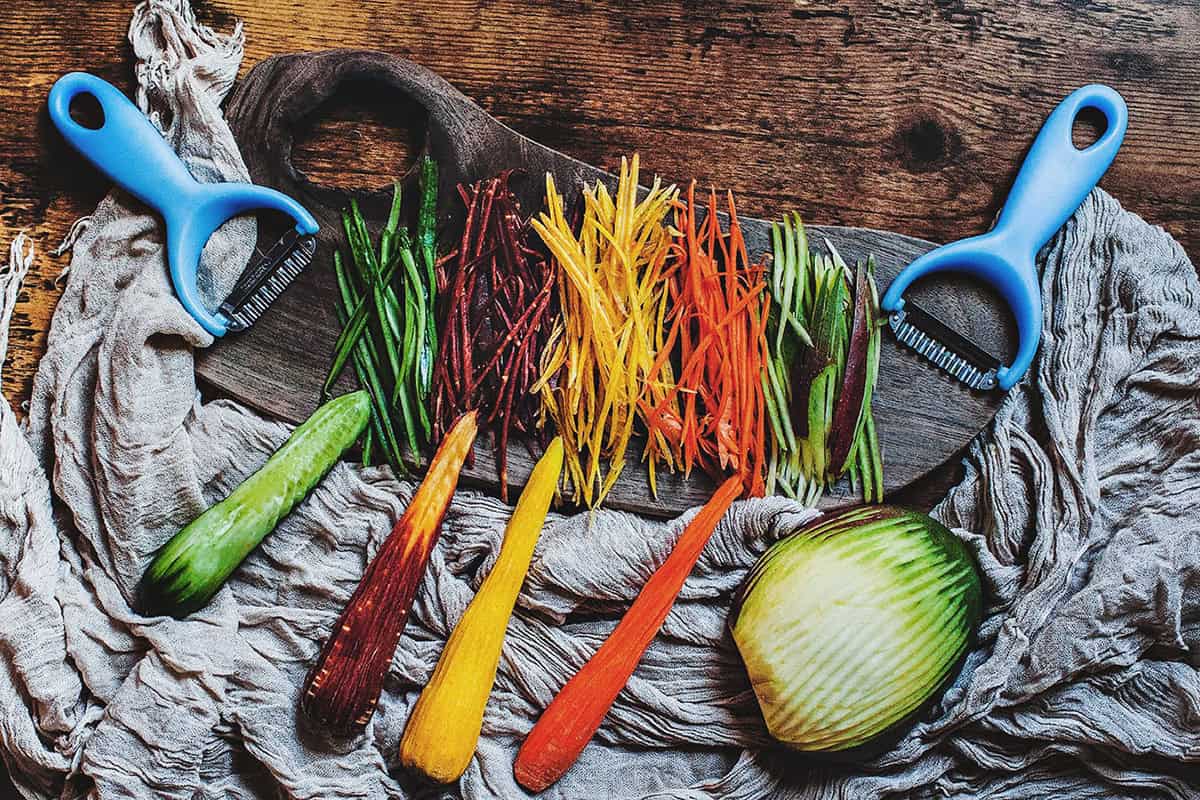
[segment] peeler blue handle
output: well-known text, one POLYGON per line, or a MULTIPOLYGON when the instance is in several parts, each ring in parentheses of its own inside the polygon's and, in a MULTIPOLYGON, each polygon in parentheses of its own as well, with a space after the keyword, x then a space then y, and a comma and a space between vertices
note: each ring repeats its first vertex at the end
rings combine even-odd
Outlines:
POLYGON ((953 271, 972 275, 992 285, 1006 299, 1018 327, 1018 348, 1012 363, 995 371, 995 385, 1007 391, 1027 372, 1037 351, 1042 327, 1042 306, 1036 263, 1037 253, 1077 209, 1111 164, 1122 142, 1127 127, 1128 113, 1124 99, 1110 87, 1094 84, 1075 90, 1050 114, 1028 152, 994 228, 987 233, 940 247, 914 260, 890 283, 880 307, 892 315, 904 308, 903 294, 917 279, 933 273, 953 271), (1076 117, 1085 107, 1099 110, 1107 119, 1107 130, 1092 144, 1083 150, 1075 147, 1071 134, 1076 117))
POLYGON ((169 272, 180 302, 192 317, 213 336, 223 336, 231 326, 225 314, 208 312, 200 298, 197 283, 197 270, 203 246, 218 227, 232 217, 251 210, 272 209, 288 214, 296 223, 296 231, 303 235, 314 235, 319 227, 312 215, 294 200, 278 191, 248 183, 203 184, 196 181, 165 139, 143 113, 114 86, 89 73, 73 72, 60 77, 51 89, 48 102, 50 118, 67 141, 113 181, 161 214, 165 224, 169 272), (70 116, 71 101, 83 94, 94 98, 103 113, 103 122, 95 130, 79 124, 70 116))

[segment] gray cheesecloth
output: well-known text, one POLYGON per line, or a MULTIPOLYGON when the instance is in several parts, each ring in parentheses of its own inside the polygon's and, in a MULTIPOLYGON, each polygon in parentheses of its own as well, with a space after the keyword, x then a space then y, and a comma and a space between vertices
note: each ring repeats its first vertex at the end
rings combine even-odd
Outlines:
MULTIPOLYGON (((759 798, 1200 796, 1200 285, 1185 253, 1171 238, 1096 190, 1042 254, 1045 332, 1037 365, 970 450, 964 479, 934 511, 977 553, 989 601, 978 643, 955 686, 894 749, 864 766, 823 766, 771 748, 725 624, 732 592, 764 546, 813 516, 779 497, 738 503, 720 526, 673 611, 592 744, 548 798, 759 798)), ((170 536, 255 470, 289 430, 229 401, 200 402, 192 352, 213 342, 176 301, 166 273, 160 224, 145 209, 117 190, 102 201, 77 239, 24 426, 0 402, 0 753, 24 796, 127 798, 409 797, 418 786, 396 762, 404 721, 446 638, 497 554, 509 510, 496 499, 463 490, 451 507, 376 714, 364 735, 339 745, 313 739, 297 725, 297 693, 318 646, 414 488, 385 471, 342 463, 254 552, 208 607, 182 621, 131 612, 128 599, 149 558, 170 536)), ((669 548, 682 526, 601 510, 593 515, 551 516, 511 624, 476 757, 453 794, 476 798, 525 796, 511 777, 514 752, 542 708, 592 652, 669 548)), ((195 22, 187 0, 154 0, 135 9, 129 35, 137 61, 138 97, 199 180, 246 180, 246 170, 219 109, 242 60, 242 31, 220 36, 195 22)), ((222 228, 205 253, 209 301, 227 293, 253 247, 249 222, 222 228)), ((3 273, 3 330, 32 252, 22 237, 3 273)))

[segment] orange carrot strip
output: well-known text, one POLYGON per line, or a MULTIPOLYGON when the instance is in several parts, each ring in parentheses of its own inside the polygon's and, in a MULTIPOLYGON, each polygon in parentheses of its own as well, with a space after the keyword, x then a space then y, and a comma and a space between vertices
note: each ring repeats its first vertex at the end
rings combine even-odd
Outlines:
MULTIPOLYGON (((669 294, 673 304, 669 338, 678 343, 679 369, 672 388, 641 399, 642 418, 655 444, 643 453, 652 465, 664 439, 686 473, 697 463, 716 478, 731 472, 743 475, 745 491, 756 496, 765 493, 766 429, 762 416, 766 411, 761 376, 766 356, 765 311, 767 296, 763 266, 750 264, 731 193, 725 196, 730 221, 727 234, 721 230, 716 191, 708 192, 707 209, 697 203, 695 182, 688 186, 685 202, 675 202, 677 236, 670 250, 674 267, 669 294), (702 222, 698 221, 701 210, 706 214, 702 222)), ((670 363, 659 356, 649 373, 652 383, 658 371, 670 363)))
POLYGON ((735 475, 727 480, 686 526, 669 556, 650 578, 621 620, 597 651, 567 683, 553 700, 525 739, 514 764, 514 775, 521 786, 532 792, 541 792, 561 778, 577 759, 600 726, 616 698, 631 676, 647 647, 657 634, 683 585, 716 527, 732 503, 742 492, 742 480, 735 475))

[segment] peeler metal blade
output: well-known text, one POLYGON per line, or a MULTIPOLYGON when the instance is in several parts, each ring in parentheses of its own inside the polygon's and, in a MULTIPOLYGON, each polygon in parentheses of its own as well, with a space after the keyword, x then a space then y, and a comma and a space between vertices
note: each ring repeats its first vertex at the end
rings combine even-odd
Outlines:
POLYGON ((916 352, 937 367, 971 388, 977 390, 993 390, 997 385, 997 373, 1002 365, 998 359, 915 305, 910 299, 905 303, 904 307, 891 313, 888 318, 889 326, 900 343, 916 352))
POLYGON ((220 306, 220 313, 226 318, 229 331, 243 331, 251 326, 311 262, 316 250, 316 237, 291 228, 265 253, 258 257, 247 267, 224 303, 220 306))

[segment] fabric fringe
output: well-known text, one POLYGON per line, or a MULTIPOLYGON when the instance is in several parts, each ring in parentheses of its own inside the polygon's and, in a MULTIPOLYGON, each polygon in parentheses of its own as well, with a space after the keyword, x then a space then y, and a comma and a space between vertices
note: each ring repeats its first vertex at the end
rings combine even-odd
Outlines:
POLYGON ((34 259, 34 248, 32 240, 22 230, 10 245, 8 265, 0 266, 0 390, 3 386, 3 369, 6 358, 10 323, 17 301, 19 291, 34 259))
MULTIPOLYGON (((60 257, 70 252, 91 223, 93 219, 93 215, 87 215, 75 221, 59 244, 50 254, 56 257, 60 257)), ((62 269, 56 279, 56 283, 65 280, 70 271, 68 265, 62 269)))

